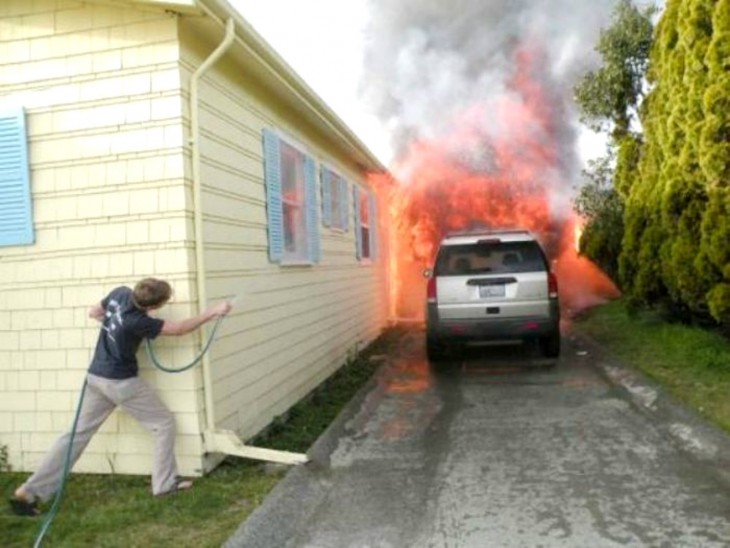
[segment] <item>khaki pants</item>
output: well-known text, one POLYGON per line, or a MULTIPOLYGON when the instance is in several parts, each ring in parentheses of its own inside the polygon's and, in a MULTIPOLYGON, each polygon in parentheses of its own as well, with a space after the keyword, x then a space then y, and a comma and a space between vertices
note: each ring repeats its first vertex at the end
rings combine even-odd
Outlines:
MULTIPOLYGON (((75 464, 92 437, 115 408, 119 406, 136 419, 155 436, 152 475, 152 494, 161 494, 174 488, 178 474, 177 466, 174 455, 175 425, 173 416, 148 384, 138 377, 121 380, 107 379, 87 373, 87 387, 72 446, 70 468, 75 464)), ((58 439, 44 458, 36 472, 27 480, 23 487, 31 495, 44 501, 49 500, 60 486, 71 435, 67 432, 58 439)))

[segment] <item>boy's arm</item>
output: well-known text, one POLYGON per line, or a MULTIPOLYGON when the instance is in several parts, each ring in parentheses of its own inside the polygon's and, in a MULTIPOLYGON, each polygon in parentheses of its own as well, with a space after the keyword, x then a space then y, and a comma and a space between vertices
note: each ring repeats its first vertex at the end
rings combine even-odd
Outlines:
POLYGON ((160 335, 175 336, 185 335, 195 330, 207 322, 214 318, 228 314, 232 307, 231 303, 226 301, 212 307, 198 315, 181 321, 164 320, 163 326, 160 335))
POLYGON ((88 309, 88 316, 91 318, 101 322, 105 316, 105 310, 101 304, 102 303, 97 303, 88 309))

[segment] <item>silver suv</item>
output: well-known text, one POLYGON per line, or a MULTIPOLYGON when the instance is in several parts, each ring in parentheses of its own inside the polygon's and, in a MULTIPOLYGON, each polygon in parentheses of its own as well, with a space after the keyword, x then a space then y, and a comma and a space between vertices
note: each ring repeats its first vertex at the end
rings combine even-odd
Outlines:
POLYGON ((523 230, 510 230, 449 235, 441 241, 433 270, 426 270, 424 274, 428 277, 426 326, 428 358, 434 361, 441 359, 447 346, 478 341, 536 339, 544 356, 554 358, 560 354, 559 306, 557 280, 538 241, 530 232, 523 230))

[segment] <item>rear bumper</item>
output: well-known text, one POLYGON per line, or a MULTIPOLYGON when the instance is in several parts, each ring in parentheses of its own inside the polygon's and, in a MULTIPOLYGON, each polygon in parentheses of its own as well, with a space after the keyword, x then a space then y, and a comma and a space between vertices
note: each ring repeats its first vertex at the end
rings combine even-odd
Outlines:
POLYGON ((559 328, 560 313, 558 300, 556 299, 550 302, 549 316, 534 317, 501 318, 493 317, 482 319, 454 320, 440 320, 438 313, 437 305, 430 302, 427 306, 427 319, 426 323, 427 337, 432 340, 444 341, 465 341, 519 340, 542 337, 555 333, 559 328))

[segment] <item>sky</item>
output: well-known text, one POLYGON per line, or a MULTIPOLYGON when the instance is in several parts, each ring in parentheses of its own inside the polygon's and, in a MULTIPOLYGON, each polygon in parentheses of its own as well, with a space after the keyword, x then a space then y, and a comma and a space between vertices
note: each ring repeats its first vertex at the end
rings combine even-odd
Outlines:
POLYGON ((392 157, 387 128, 361 98, 359 92, 364 65, 365 28, 367 19, 367 0, 311 0, 304 2, 300 0, 227 0, 232 5, 350 128, 386 166, 392 157))
MULTIPOLYGON (((412 66, 422 72, 418 64, 418 35, 410 43, 406 32, 413 23, 414 11, 424 11, 424 17, 444 17, 444 11, 451 9, 455 15, 467 14, 470 7, 481 11, 486 3, 482 0, 460 0, 449 4, 455 6, 446 8, 441 0, 402 0, 394 2, 375 0, 312 0, 305 2, 294 0, 227 0, 357 135, 384 165, 388 166, 396 153, 400 134, 407 133, 416 119, 424 120, 439 107, 414 94, 413 90, 423 85, 418 74, 411 73, 412 81, 408 81, 408 70, 388 72, 411 53, 415 53, 412 66), (388 108, 400 110, 396 116, 388 108), (378 77, 388 78, 383 82, 377 82, 378 77)), ((515 19, 515 25, 521 25, 529 10, 530 24, 560 31, 561 25, 575 25, 580 40, 585 42, 589 32, 597 33, 599 19, 574 24, 579 16, 585 18, 598 11, 605 21, 610 0, 599 0, 604 10, 592 9, 569 20, 571 9, 559 9, 572 0, 490 0, 495 19, 501 22, 492 29, 499 29, 509 16, 515 19), (543 24, 538 17, 555 20, 543 24), (543 4, 542 12, 532 7, 543 4)), ((604 152, 604 138, 576 125, 576 153, 582 164, 604 152)), ((467 89, 474 83, 459 70, 460 64, 440 51, 435 61, 448 70, 457 67, 440 85, 443 93, 453 93, 456 86, 467 89)), ((592 44, 583 52, 575 53, 575 45, 564 39, 561 44, 570 63, 575 57, 589 58, 592 44)), ((453 24, 476 26, 466 19, 453 24)), ((510 37, 491 36, 492 42, 510 37)), ((430 89, 429 94, 437 96, 440 89, 430 89)), ((460 28, 464 34, 475 29, 460 28)), ((495 35, 498 30, 487 29, 495 35)), ((551 40, 563 39, 555 35, 551 40)))

